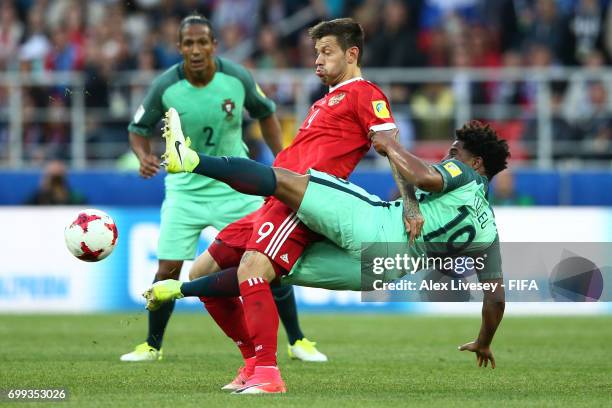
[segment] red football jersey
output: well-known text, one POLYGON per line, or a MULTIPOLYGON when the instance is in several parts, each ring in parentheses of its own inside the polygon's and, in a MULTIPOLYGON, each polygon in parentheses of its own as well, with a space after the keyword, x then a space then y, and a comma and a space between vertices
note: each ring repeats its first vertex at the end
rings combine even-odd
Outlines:
POLYGON ((370 131, 381 131, 396 128, 387 98, 376 85, 361 78, 354 78, 331 88, 329 93, 312 105, 293 142, 276 157, 273 166, 285 168, 302 174, 311 168, 331 174, 341 178, 347 178, 370 148, 371 142, 368 136, 370 131))

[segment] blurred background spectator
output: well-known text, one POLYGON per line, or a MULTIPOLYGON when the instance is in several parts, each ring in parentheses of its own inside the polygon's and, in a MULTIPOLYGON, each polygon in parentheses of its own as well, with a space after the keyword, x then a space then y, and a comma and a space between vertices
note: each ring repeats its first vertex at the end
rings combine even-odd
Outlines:
POLYGON ((401 0, 390 0, 384 5, 383 14, 383 20, 385 23, 381 25, 366 43, 366 49, 364 55, 364 62, 365 66, 377 67, 411 67, 422 66, 424 62, 424 58, 417 46, 418 32, 416 25, 413 23, 414 17, 411 13, 408 3, 401 0), (397 44, 403 44, 399 48, 397 44))
POLYGON ((32 205, 78 205, 85 204, 85 200, 83 196, 77 192, 73 191, 67 181, 66 165, 61 161, 57 160, 53 160, 46 165, 43 172, 39 188, 28 200, 25 204, 32 205))
POLYGON ((579 134, 582 135, 582 149, 586 158, 610 157, 612 138, 612 113, 609 108, 609 95, 604 85, 601 81, 594 81, 587 84, 588 94, 588 101, 583 115, 578 120, 576 124, 579 134))
MULTIPOLYGON (((559 67, 582 67, 593 73, 608 66, 612 51, 612 13, 608 0, 174 0, 98 0, 85 2, 74 0, 5 0, 0 3, 0 67, 3 72, 24 72, 43 78, 46 72, 81 72, 85 78, 84 89, 72 89, 66 84, 33 83, 25 85, 21 96, 23 164, 34 166, 52 158, 72 159, 70 145, 75 131, 86 135, 86 160, 110 164, 123 155, 127 144, 125 126, 140 100, 147 78, 181 60, 176 47, 179 19, 195 11, 210 17, 217 36, 219 54, 256 69, 313 68, 314 50, 305 30, 318 20, 347 16, 357 18, 367 34, 363 65, 367 69, 448 67, 455 69, 453 80, 383 85, 407 130, 403 140, 418 149, 432 141, 449 139, 460 112, 492 122, 501 134, 511 140, 514 159, 535 159, 538 134, 538 97, 542 85, 535 77, 523 76, 513 80, 474 81, 469 74, 470 68, 538 68, 552 71, 559 67), (76 95, 84 97, 86 123, 76 128, 70 118, 76 95)), ((554 159, 611 160, 612 82, 607 75, 593 81, 594 74, 577 73, 561 89, 549 83, 551 121, 554 142, 573 143, 579 148, 555 148, 554 159)), ((296 104, 308 104, 325 92, 314 76, 300 78, 300 87, 293 77, 276 70, 273 84, 262 83, 262 89, 277 102, 288 144, 302 118, 296 104)), ((8 163, 10 92, 0 82, 0 166, 8 163)), ((254 126, 247 126, 246 137, 257 157, 267 157, 254 126)))
POLYGON ((20 41, 24 32, 24 24, 18 19, 15 9, 10 1, 4 1, 0 3, 0 69, 6 69, 11 59, 16 55, 20 41))

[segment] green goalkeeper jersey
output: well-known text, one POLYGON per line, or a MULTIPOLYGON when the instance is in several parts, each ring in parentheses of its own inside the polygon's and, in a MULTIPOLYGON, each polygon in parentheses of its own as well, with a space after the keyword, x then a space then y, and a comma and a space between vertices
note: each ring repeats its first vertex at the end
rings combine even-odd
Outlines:
MULTIPOLYGON (((248 151, 242 137, 243 107, 255 119, 261 119, 269 116, 275 112, 275 103, 267 98, 244 67, 217 56, 215 59, 217 70, 211 82, 203 87, 195 87, 185 77, 183 63, 176 64, 155 79, 128 127, 128 131, 147 137, 152 136, 164 114, 171 106, 179 112, 183 134, 191 139, 191 147, 200 153, 217 156, 247 157, 248 151)), ((226 184, 200 175, 188 173, 166 174, 165 183, 167 196, 188 195, 191 201, 226 200, 237 193, 226 184)))

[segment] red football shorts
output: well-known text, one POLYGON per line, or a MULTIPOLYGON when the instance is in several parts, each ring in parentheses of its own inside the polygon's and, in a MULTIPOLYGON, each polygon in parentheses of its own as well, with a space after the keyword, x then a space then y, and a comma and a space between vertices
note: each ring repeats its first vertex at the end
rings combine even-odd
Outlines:
POLYGON ((271 197, 260 209, 228 225, 220 231, 215 240, 207 250, 222 269, 238 265, 244 252, 248 250, 255 250, 265 255, 269 258, 278 274, 287 274, 291 269, 306 247, 311 243, 321 239, 320 235, 307 228, 299 219, 296 213, 280 201, 271 197))

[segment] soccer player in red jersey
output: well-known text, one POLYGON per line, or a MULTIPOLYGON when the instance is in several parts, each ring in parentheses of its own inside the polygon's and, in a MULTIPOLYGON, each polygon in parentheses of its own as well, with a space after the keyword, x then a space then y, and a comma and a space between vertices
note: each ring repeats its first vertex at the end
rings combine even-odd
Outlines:
MULTIPOLYGON (((234 381, 225 387, 244 394, 285 392, 285 386, 277 367, 276 352, 279 319, 269 283, 279 275, 288 272, 308 244, 321 238, 300 222, 295 212, 275 198, 270 197, 260 209, 224 228, 200 261, 195 263, 189 278, 193 279, 211 272, 210 264, 214 264, 216 270, 238 266, 238 278, 242 302, 237 298, 203 298, 206 308, 225 333, 236 342, 245 360, 245 364, 234 381)), ((316 46, 316 74, 329 89, 327 94, 312 105, 293 142, 275 158, 273 165, 304 174, 310 168, 328 173, 342 179, 347 178, 371 146, 371 138, 378 133, 385 132, 397 137, 397 129, 386 97, 377 86, 361 77, 360 63, 363 47, 363 31, 360 25, 351 19, 345 18, 319 23, 308 31, 316 46)), ((393 174, 406 203, 405 221, 412 240, 418 236, 423 223, 412 187, 408 188, 392 165, 393 174)))

